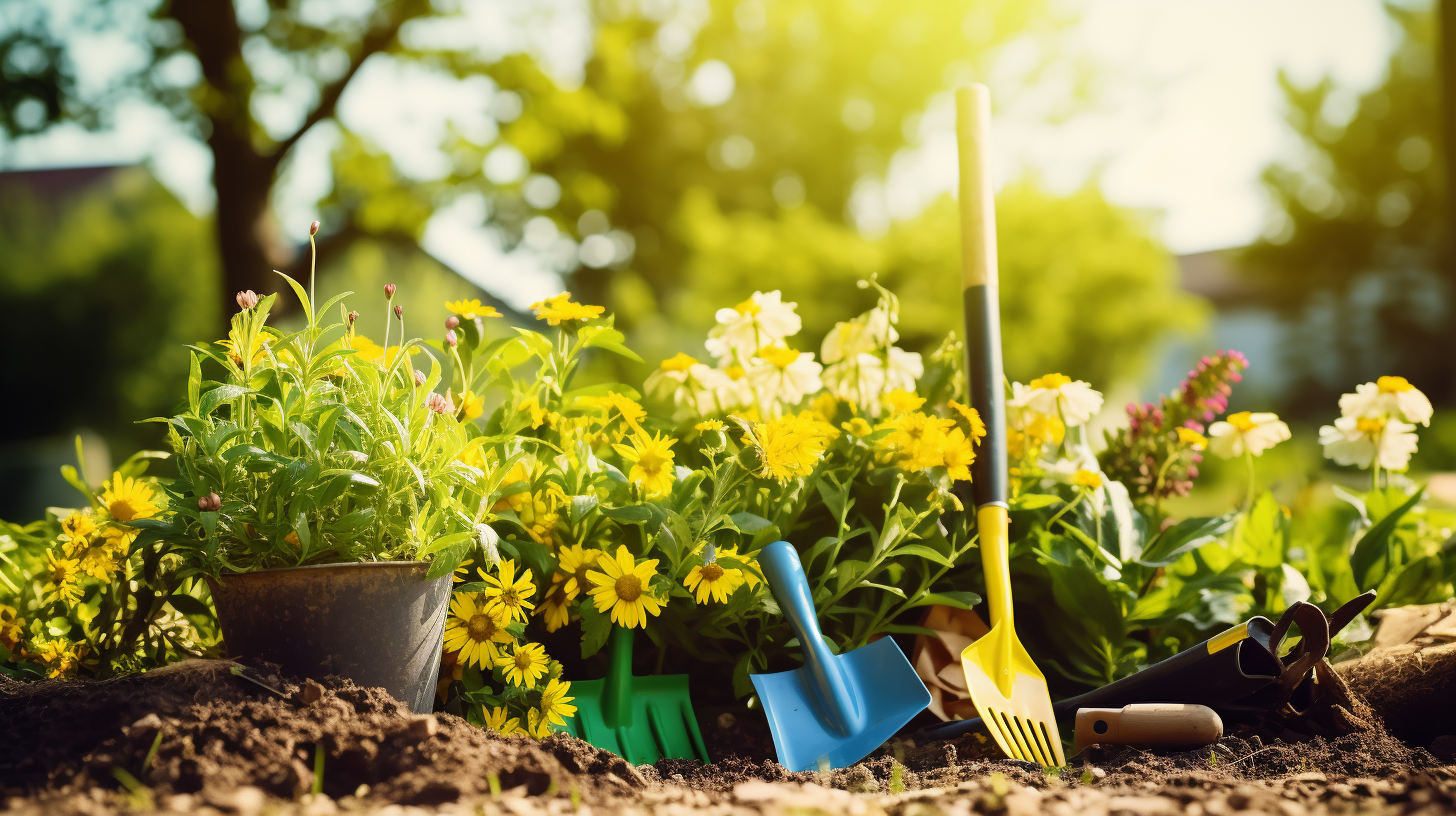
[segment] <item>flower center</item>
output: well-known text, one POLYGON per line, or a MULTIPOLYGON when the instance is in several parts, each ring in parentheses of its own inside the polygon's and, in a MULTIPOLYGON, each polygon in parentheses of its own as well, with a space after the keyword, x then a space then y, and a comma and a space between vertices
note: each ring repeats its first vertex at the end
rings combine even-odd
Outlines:
POLYGON ((524 651, 519 651, 514 656, 514 664, 518 669, 525 670, 531 667, 533 662, 530 655, 524 651))
POLYGON ((734 309, 742 315, 758 315, 761 311, 761 306, 751 298, 736 305, 734 309))
POLYGON ((503 590, 499 598, 501 603, 507 606, 514 607, 520 605, 520 596, 514 588, 503 590))
POLYGON ((615 583, 615 593, 622 601, 630 603, 636 601, 643 593, 642 583, 640 578, 634 574, 626 574, 617 579, 615 583))
POLYGON ((1242 433, 1246 433, 1256 428, 1256 424, 1251 418, 1251 413, 1246 411, 1229 415, 1226 420, 1232 426, 1242 433))
POLYGON ((710 583, 715 582, 722 578, 725 573, 724 569, 716 563, 709 563, 702 567, 701 575, 703 580, 710 583))
POLYGON ((639 458, 637 464, 647 475, 652 476, 659 474, 667 460, 655 453, 649 452, 644 452, 639 458))
POLYGON ((662 361, 661 368, 666 371, 675 371, 680 372, 689 370, 693 365, 697 364, 697 360, 691 356, 680 352, 675 357, 662 361))
POLYGON ((470 618, 466 628, 471 639, 479 642, 487 640, 497 632, 497 627, 495 623, 487 614, 476 614, 470 618))
POLYGON ((768 347, 759 350, 759 356, 767 362, 780 369, 784 369, 799 359, 799 352, 795 350, 781 347, 768 347))
POLYGON ((745 376, 745 370, 742 366, 736 365, 732 365, 724 369, 724 373, 732 380, 739 380, 745 376))
POLYGON ((1056 390, 1072 382, 1071 378, 1059 373, 1052 373, 1036 379, 1030 383, 1030 388, 1039 388, 1049 390, 1056 390))
POLYGON ((1377 381, 1378 389, 1380 393, 1396 393, 1411 390, 1414 388, 1405 378, 1397 376, 1380 376, 1377 381))
POLYGON ((129 521, 134 519, 136 515, 136 511, 129 500, 123 499, 115 499, 108 506, 108 511, 113 518, 119 521, 129 521))
POLYGON ((1357 421, 1357 430, 1363 434, 1370 436, 1376 436, 1383 432, 1386 422, 1385 418, 1376 417, 1372 418, 1362 418, 1357 421))

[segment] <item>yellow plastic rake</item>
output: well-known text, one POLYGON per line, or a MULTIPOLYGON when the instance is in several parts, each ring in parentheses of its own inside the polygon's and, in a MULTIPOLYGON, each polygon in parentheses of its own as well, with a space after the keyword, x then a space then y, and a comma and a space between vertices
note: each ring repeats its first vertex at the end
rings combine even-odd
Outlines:
POLYGON ((1066 764, 1046 681, 1015 634, 1009 564, 1006 425, 999 318, 994 199, 989 169, 990 93, 984 85, 973 85, 956 91, 963 251, 962 272, 967 340, 966 344, 971 402, 986 423, 987 436, 973 467, 972 490, 976 506, 979 540, 991 618, 991 631, 963 650, 962 664, 971 698, 995 742, 1010 757, 1054 768, 1066 764))

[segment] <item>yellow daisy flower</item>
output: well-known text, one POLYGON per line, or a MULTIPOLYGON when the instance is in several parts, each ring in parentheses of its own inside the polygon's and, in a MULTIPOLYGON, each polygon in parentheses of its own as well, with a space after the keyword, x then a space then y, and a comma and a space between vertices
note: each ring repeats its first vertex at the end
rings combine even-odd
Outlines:
POLYGON ((69 676, 78 667, 85 647, 79 646, 64 638, 36 641, 33 655, 49 670, 47 677, 58 678, 69 676))
POLYGON ((884 396, 884 404, 892 415, 918 410, 927 401, 913 392, 902 389, 894 389, 884 396))
MULTIPOLYGON (((100 500, 110 518, 118 522, 127 522, 154 516, 160 509, 155 500, 155 495, 150 485, 140 479, 124 477, 118 473, 105 484, 100 500)), ((117 526, 107 531, 106 536, 114 538, 122 538, 128 543, 136 538, 139 530, 117 526)))
POLYGON ((545 618, 546 626, 548 633, 555 632, 569 623, 571 610, 570 602, 560 590, 559 586, 553 586, 542 603, 534 614, 545 618))
POLYGON ((19 617, 16 608, 0 603, 0 644, 11 651, 24 639, 24 621, 19 617))
POLYGON ((495 661, 495 667, 505 669, 505 679, 515 686, 533 687, 538 679, 546 674, 547 668, 547 657, 543 647, 536 643, 526 643, 516 647, 513 654, 500 654, 495 661))
POLYGON ((694 592, 697 604, 706 604, 710 598, 721 603, 726 603, 729 597, 743 582, 742 571, 737 569, 726 569, 716 562, 712 562, 693 567, 683 584, 686 588, 694 592))
POLYGON ((485 305, 478 299, 447 301, 444 306, 454 314, 466 319, 473 319, 477 317, 503 317, 493 306, 485 305))
POLYGON ((521 727, 519 719, 510 716, 508 711, 503 707, 495 707, 484 711, 484 727, 505 736, 521 735, 526 733, 521 727))
POLYGON ((773 478, 781 484, 811 473, 822 457, 829 443, 838 433, 833 427, 816 419, 808 411, 797 415, 791 414, 763 423, 751 423, 752 433, 742 439, 743 443, 757 450, 761 464, 756 474, 762 478, 773 478))
POLYGON ((648 497, 662 496, 670 492, 674 477, 673 462, 674 454, 670 448, 677 440, 655 434, 648 436, 639 431, 630 437, 632 446, 618 444, 613 447, 623 459, 634 464, 628 475, 631 481, 642 485, 648 497))
POLYGON ((761 582, 758 573, 758 563, 756 558, 742 554, 734 547, 718 548, 718 559, 729 558, 743 564, 748 567, 740 571, 743 582, 751 589, 755 589, 761 582))
POLYGON ((969 427, 969 437, 973 444, 979 444, 987 432, 984 422, 976 409, 951 400, 948 405, 965 420, 969 427))
POLYGON ((451 603, 444 636, 445 649, 458 652, 463 663, 486 669, 492 667, 500 652, 499 643, 512 643, 514 639, 505 628, 508 621, 499 613, 486 608, 477 593, 455 593, 451 603))
POLYGON ((114 547, 102 543, 91 547, 80 557, 79 563, 80 571, 102 582, 109 583, 113 578, 120 567, 119 555, 114 547))
POLYGON ((605 307, 579 304, 571 301, 569 291, 530 305, 538 320, 546 320, 550 326, 560 325, 563 321, 588 320, 599 317, 605 312, 605 307))
POLYGON ((552 732, 551 725, 548 717, 538 709, 533 708, 528 711, 528 720, 527 731, 528 735, 539 740, 544 739, 550 736, 552 732))
POLYGON ((534 594, 536 590, 530 569, 524 569, 517 580, 515 563, 510 559, 505 559, 500 562, 497 575, 493 576, 487 573, 484 568, 478 569, 479 576, 490 586, 481 593, 486 600, 488 609, 498 612, 508 622, 513 619, 524 622, 526 618, 526 610, 534 609, 534 604, 529 600, 534 594))
POLYGON ((67 555, 72 556, 78 555, 90 546, 89 537, 96 532, 98 528, 92 511, 89 507, 79 511, 74 511, 61 520, 61 529, 60 540, 67 543, 66 550, 67 555))
MULTIPOLYGON (((394 345, 385 348, 380 346, 369 338, 362 335, 354 335, 349 343, 350 348, 355 349, 357 357, 387 368, 392 365, 395 359, 400 354, 400 346, 394 345)), ((423 352, 418 346, 411 346, 409 352, 409 356, 414 356, 423 352)))
POLYGON ((1192 429, 1180 426, 1175 429, 1180 443, 1188 446, 1196 451, 1200 451, 1206 448, 1208 444, 1208 439, 1202 434, 1192 429))
POLYGON ((590 587, 586 575, 604 554, 601 550, 574 545, 561 548, 559 553, 558 570, 553 576, 553 584, 561 583, 566 601, 573 600, 590 587))
POLYGON ((53 595, 67 605, 71 605, 80 599, 82 592, 79 582, 80 570, 79 560, 72 558, 68 558, 54 550, 47 550, 45 574, 49 579, 45 587, 46 596, 53 595))
POLYGON ((570 688, 570 683, 557 678, 551 678, 542 694, 540 708, 545 720, 549 723, 566 726, 565 718, 576 714, 577 707, 571 704, 575 698, 568 695, 570 688))
POLYGON ((1102 487, 1103 483, 1103 479, 1100 473, 1085 469, 1080 469, 1071 475, 1071 484, 1080 487, 1095 489, 1102 487))
POLYGON ((976 458, 971 441, 959 427, 955 427, 944 435, 941 455, 945 466, 952 480, 971 481, 972 477, 969 468, 976 458))
POLYGON ((725 427, 724 423, 716 419, 708 419, 698 423, 694 427, 696 431, 707 433, 705 432, 723 430, 725 427))
POLYGON ((483 397, 467 389, 465 392, 458 396, 458 401, 452 391, 447 398, 453 403, 458 405, 457 416, 461 421, 468 422, 477 418, 483 414, 484 406, 483 397))
POLYGON ((603 558, 598 561, 602 571, 589 571, 587 578, 595 586, 589 591, 597 610, 609 613, 613 622, 626 628, 645 627, 648 615, 660 615, 661 603, 649 593, 650 582, 659 563, 657 559, 644 560, 641 564, 636 564, 629 550, 624 546, 619 546, 616 556, 603 558))

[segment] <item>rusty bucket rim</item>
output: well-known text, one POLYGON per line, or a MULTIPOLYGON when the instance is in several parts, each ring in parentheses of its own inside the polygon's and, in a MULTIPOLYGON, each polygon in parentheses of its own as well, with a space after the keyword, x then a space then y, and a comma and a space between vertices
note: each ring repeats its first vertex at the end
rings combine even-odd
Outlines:
POLYGON ((276 575, 286 573, 301 573, 311 571, 317 572, 361 568, 409 568, 414 569, 427 568, 431 562, 415 560, 416 561, 376 561, 317 564, 242 572, 224 571, 215 576, 207 575, 208 579, 241 579, 253 576, 276 575))

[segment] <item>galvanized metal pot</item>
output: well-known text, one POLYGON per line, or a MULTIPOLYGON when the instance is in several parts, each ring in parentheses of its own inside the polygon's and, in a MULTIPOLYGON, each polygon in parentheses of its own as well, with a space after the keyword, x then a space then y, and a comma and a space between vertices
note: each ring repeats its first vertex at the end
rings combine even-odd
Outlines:
POLYGON ((381 687, 419 714, 432 710, 452 577, 426 579, 427 562, 374 562, 313 566, 224 575, 219 579, 208 578, 228 655, 246 662, 251 658, 278 664, 285 674, 301 678, 339 675, 367 687, 381 687))

